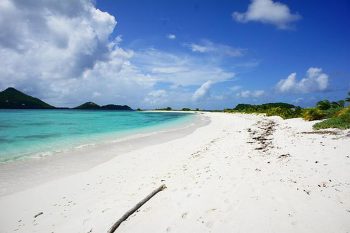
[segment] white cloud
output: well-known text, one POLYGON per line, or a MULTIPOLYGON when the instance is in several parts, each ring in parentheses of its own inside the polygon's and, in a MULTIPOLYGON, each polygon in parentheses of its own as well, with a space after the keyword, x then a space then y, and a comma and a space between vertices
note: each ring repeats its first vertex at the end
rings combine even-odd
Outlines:
POLYGON ((289 75, 286 79, 281 79, 276 86, 276 89, 280 92, 288 92, 307 93, 321 91, 325 91, 328 87, 329 76, 325 73, 324 74, 321 68, 314 68, 312 67, 308 69, 306 73, 306 77, 298 81, 296 77, 296 73, 293 73, 289 75))
POLYGON ((209 96, 210 94, 210 89, 213 84, 214 83, 210 80, 208 80, 199 87, 194 93, 192 97, 192 98, 194 101, 198 101, 203 99, 209 96))
MULTIPOLYGON (((189 90, 210 80, 216 83, 232 79, 236 75, 232 71, 222 67, 221 59, 200 57, 190 53, 171 53, 155 49, 135 50, 127 50, 120 47, 122 36, 111 38, 112 34, 116 27, 118 21, 113 16, 96 8, 93 0, 28 1, 24 0, 0 0, 0 58, 7 58, 1 60, 0 79, 0 89, 13 86, 27 93, 38 97, 56 106, 74 106, 86 101, 92 101, 102 104, 112 103, 121 104, 126 104, 136 107, 153 107, 162 101, 170 105, 190 103, 193 95, 189 90)), ((235 55, 228 47, 218 47, 228 49, 228 54, 235 55)))
POLYGON ((290 24, 300 19, 302 17, 296 13, 295 14, 291 13, 289 8, 287 5, 280 2, 275 2, 272 0, 252 0, 249 6, 247 11, 243 13, 237 12, 233 12, 232 16, 236 21, 244 23, 252 21, 260 22, 268 24, 274 24, 277 28, 282 29, 286 29, 290 28, 290 24))
POLYGON ((167 102, 167 97, 168 95, 166 91, 161 89, 159 90, 155 90, 148 93, 144 100, 144 102, 153 106, 155 106, 167 102))
POLYGON ((235 57, 242 56, 244 52, 244 50, 239 48, 234 48, 230 46, 222 44, 216 43, 211 42, 213 41, 207 40, 203 40, 199 43, 195 43, 183 44, 187 47, 190 48, 192 52, 203 53, 208 53, 223 56, 235 57))
POLYGON ((95 8, 94 4, 90 1, 71 0, 53 1, 44 1, 2 0, 0 10, 0 57, 7 58, 2 60, 0 75, 0 87, 14 86, 29 93, 37 96, 57 105, 76 105, 82 101, 93 100, 104 102, 124 101, 132 105, 130 89, 134 90, 135 96, 133 100, 137 101, 139 93, 147 93, 155 82, 148 78, 135 68, 129 61, 134 52, 121 49, 118 45, 121 41, 120 35, 110 41, 109 38, 117 23, 114 16, 95 8), (103 93, 103 95, 96 95, 96 93, 103 93))
POLYGON ((280 80, 277 85, 277 90, 281 92, 286 92, 290 91, 296 87, 297 85, 296 77, 296 73, 292 73, 285 79, 280 80))
POLYGON ((262 96, 265 95, 265 91, 261 90, 249 91, 251 90, 243 90, 236 94, 237 97, 244 98, 257 98, 262 96))
POLYGON ((135 63, 143 72, 159 82, 165 82, 177 86, 181 86, 200 85, 210 79, 214 82, 219 82, 228 80, 234 78, 235 73, 221 68, 219 62, 215 62, 213 59, 207 60, 204 58, 193 57, 186 54, 179 54, 169 53, 154 49, 148 49, 142 51, 136 52, 131 61, 135 63))
POLYGON ((176 39, 176 35, 174 34, 169 34, 168 33, 167 38, 171 40, 175 40, 176 39))

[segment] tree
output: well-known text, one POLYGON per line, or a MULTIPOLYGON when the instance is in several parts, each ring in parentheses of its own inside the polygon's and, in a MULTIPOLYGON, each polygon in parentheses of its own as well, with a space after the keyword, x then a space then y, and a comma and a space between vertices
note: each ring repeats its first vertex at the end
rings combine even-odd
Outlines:
POLYGON ((316 105, 318 109, 323 110, 327 110, 331 108, 331 104, 329 100, 321 100, 323 101, 319 101, 316 105))

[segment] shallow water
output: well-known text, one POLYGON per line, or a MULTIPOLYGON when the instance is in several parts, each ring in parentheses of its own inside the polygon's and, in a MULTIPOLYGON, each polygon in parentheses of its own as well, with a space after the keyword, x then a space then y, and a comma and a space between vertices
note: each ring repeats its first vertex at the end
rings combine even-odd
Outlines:
POLYGON ((0 162, 3 162, 30 156, 44 156, 88 144, 94 143, 108 137, 118 138, 126 134, 136 133, 146 129, 150 130, 167 126, 171 124, 177 124, 189 119, 194 114, 169 112, 147 112, 125 111, 92 111, 70 110, 0 110, 0 162))

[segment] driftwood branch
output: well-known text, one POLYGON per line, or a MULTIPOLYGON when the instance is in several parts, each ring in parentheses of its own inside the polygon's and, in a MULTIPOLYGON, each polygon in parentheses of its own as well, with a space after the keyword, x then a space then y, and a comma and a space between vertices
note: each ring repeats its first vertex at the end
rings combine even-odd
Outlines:
POLYGON ((107 233, 114 233, 116 229, 120 226, 120 224, 124 221, 131 215, 135 212, 143 205, 155 195, 159 192, 165 189, 166 187, 164 183, 163 185, 162 185, 153 191, 146 197, 143 199, 138 203, 131 209, 124 214, 118 221, 114 223, 112 227, 109 229, 107 233))

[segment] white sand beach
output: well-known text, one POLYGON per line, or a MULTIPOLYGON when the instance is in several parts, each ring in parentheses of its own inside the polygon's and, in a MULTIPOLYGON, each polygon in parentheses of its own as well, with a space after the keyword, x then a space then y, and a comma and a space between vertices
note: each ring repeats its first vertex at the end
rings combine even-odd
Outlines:
MULTIPOLYGON (((44 179, 37 168, 32 175, 27 169, 25 173, 18 171, 21 178, 10 184, 5 180, 1 180, 0 213, 0 233, 16 232, 29 233, 33 232, 48 233, 105 233, 126 212, 160 185, 164 184, 168 187, 157 194, 121 225, 115 232, 251 232, 291 232, 345 233, 350 231, 350 131, 330 130, 314 133, 312 129, 313 122, 306 122, 301 119, 282 120, 278 117, 268 117, 253 115, 218 113, 204 113, 199 116, 211 121, 181 133, 175 131, 162 140, 162 136, 155 136, 149 144, 143 141, 141 146, 133 145, 127 151, 113 145, 86 150, 87 157, 79 156, 72 160, 70 165, 66 163, 69 171, 53 173, 44 179), (94 162, 93 157, 103 156, 104 159, 94 162), (85 166, 87 160, 92 161, 85 166)), ((7 167, 0 172, 3 179, 17 174, 7 167)), ((47 165, 46 171, 50 169, 60 159, 47 165)))

